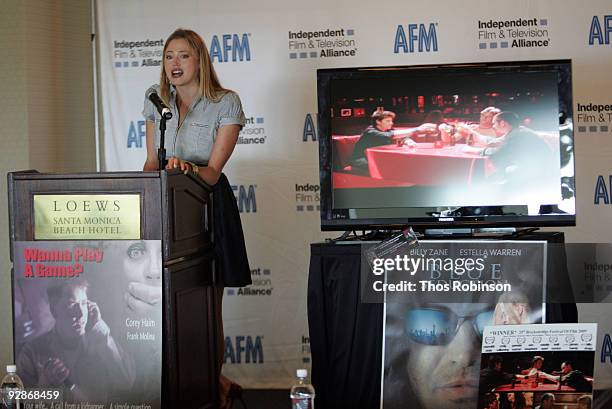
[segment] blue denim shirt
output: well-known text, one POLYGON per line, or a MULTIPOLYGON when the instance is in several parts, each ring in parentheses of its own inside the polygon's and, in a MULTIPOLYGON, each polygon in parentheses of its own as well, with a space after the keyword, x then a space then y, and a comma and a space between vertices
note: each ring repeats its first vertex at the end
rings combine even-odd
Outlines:
MULTIPOLYGON (((239 97, 236 93, 230 91, 222 96, 218 102, 210 101, 204 96, 193 101, 184 120, 179 129, 178 124, 179 117, 176 102, 176 91, 172 86, 169 107, 173 115, 166 123, 165 141, 166 157, 169 158, 173 156, 199 164, 208 164, 212 149, 218 130, 221 126, 235 124, 245 126, 245 117, 239 97)), ((156 148, 159 148, 160 138, 159 122, 161 118, 155 107, 145 96, 143 115, 146 120, 155 122, 155 132, 154 139, 156 148)), ((155 89, 159 92, 159 85, 154 85, 155 89)))

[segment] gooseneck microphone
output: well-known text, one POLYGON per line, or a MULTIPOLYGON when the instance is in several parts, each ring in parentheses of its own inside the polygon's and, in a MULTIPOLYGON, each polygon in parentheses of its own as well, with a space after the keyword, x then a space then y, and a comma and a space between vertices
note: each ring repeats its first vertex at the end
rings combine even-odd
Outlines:
POLYGON ((156 89, 152 87, 147 90, 146 96, 155 106, 160 115, 166 120, 172 119, 172 114, 170 110, 167 106, 162 100, 157 93, 156 89))
POLYGON ((146 92, 146 98, 152 102, 161 116, 162 118, 159 122, 160 135, 158 153, 158 170, 162 171, 165 167, 167 162, 166 159, 165 140, 166 120, 172 119, 172 113, 165 103, 161 99, 156 91, 155 87, 150 87, 146 92))

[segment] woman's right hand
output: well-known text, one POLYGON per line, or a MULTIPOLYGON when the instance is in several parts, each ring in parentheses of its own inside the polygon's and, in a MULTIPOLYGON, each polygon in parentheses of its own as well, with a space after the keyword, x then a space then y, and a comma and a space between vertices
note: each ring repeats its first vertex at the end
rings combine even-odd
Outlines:
POLYGON ((177 157, 174 156, 169 159, 167 164, 166 167, 167 170, 180 168, 180 169, 183 173, 187 173, 192 171, 192 166, 190 162, 181 159, 177 157))

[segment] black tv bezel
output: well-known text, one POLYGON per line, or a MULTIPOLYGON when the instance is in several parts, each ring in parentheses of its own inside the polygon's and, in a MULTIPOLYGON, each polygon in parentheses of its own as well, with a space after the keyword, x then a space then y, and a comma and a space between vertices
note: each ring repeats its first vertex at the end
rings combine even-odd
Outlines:
MULTIPOLYGON (((396 73, 420 70, 444 70, 449 73, 463 72, 467 69, 490 73, 532 71, 536 69, 542 71, 556 70, 562 74, 558 86, 558 94, 560 115, 573 121, 572 59, 556 59, 551 60, 511 61, 394 66, 331 68, 317 69, 319 168, 321 190, 320 203, 321 231, 361 230, 395 230, 410 226, 416 230, 457 228, 536 227, 563 227, 576 225, 576 214, 528 215, 504 215, 444 217, 369 218, 349 219, 338 216, 334 217, 332 183, 331 109, 331 80, 346 78, 372 78, 383 73, 396 73)), ((573 126, 569 129, 573 148, 576 149, 573 126)), ((573 179, 575 184, 576 175, 575 153, 574 149, 573 165, 574 169, 573 179)))

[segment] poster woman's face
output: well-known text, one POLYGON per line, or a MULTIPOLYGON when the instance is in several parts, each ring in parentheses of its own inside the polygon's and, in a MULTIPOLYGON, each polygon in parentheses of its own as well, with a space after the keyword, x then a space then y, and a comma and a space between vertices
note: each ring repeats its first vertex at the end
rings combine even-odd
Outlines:
POLYGON ((162 275, 161 256, 161 242, 157 241, 135 241, 130 244, 127 249, 123 264, 123 269, 127 277, 129 282, 138 282, 153 285, 158 284, 161 280, 162 275))

